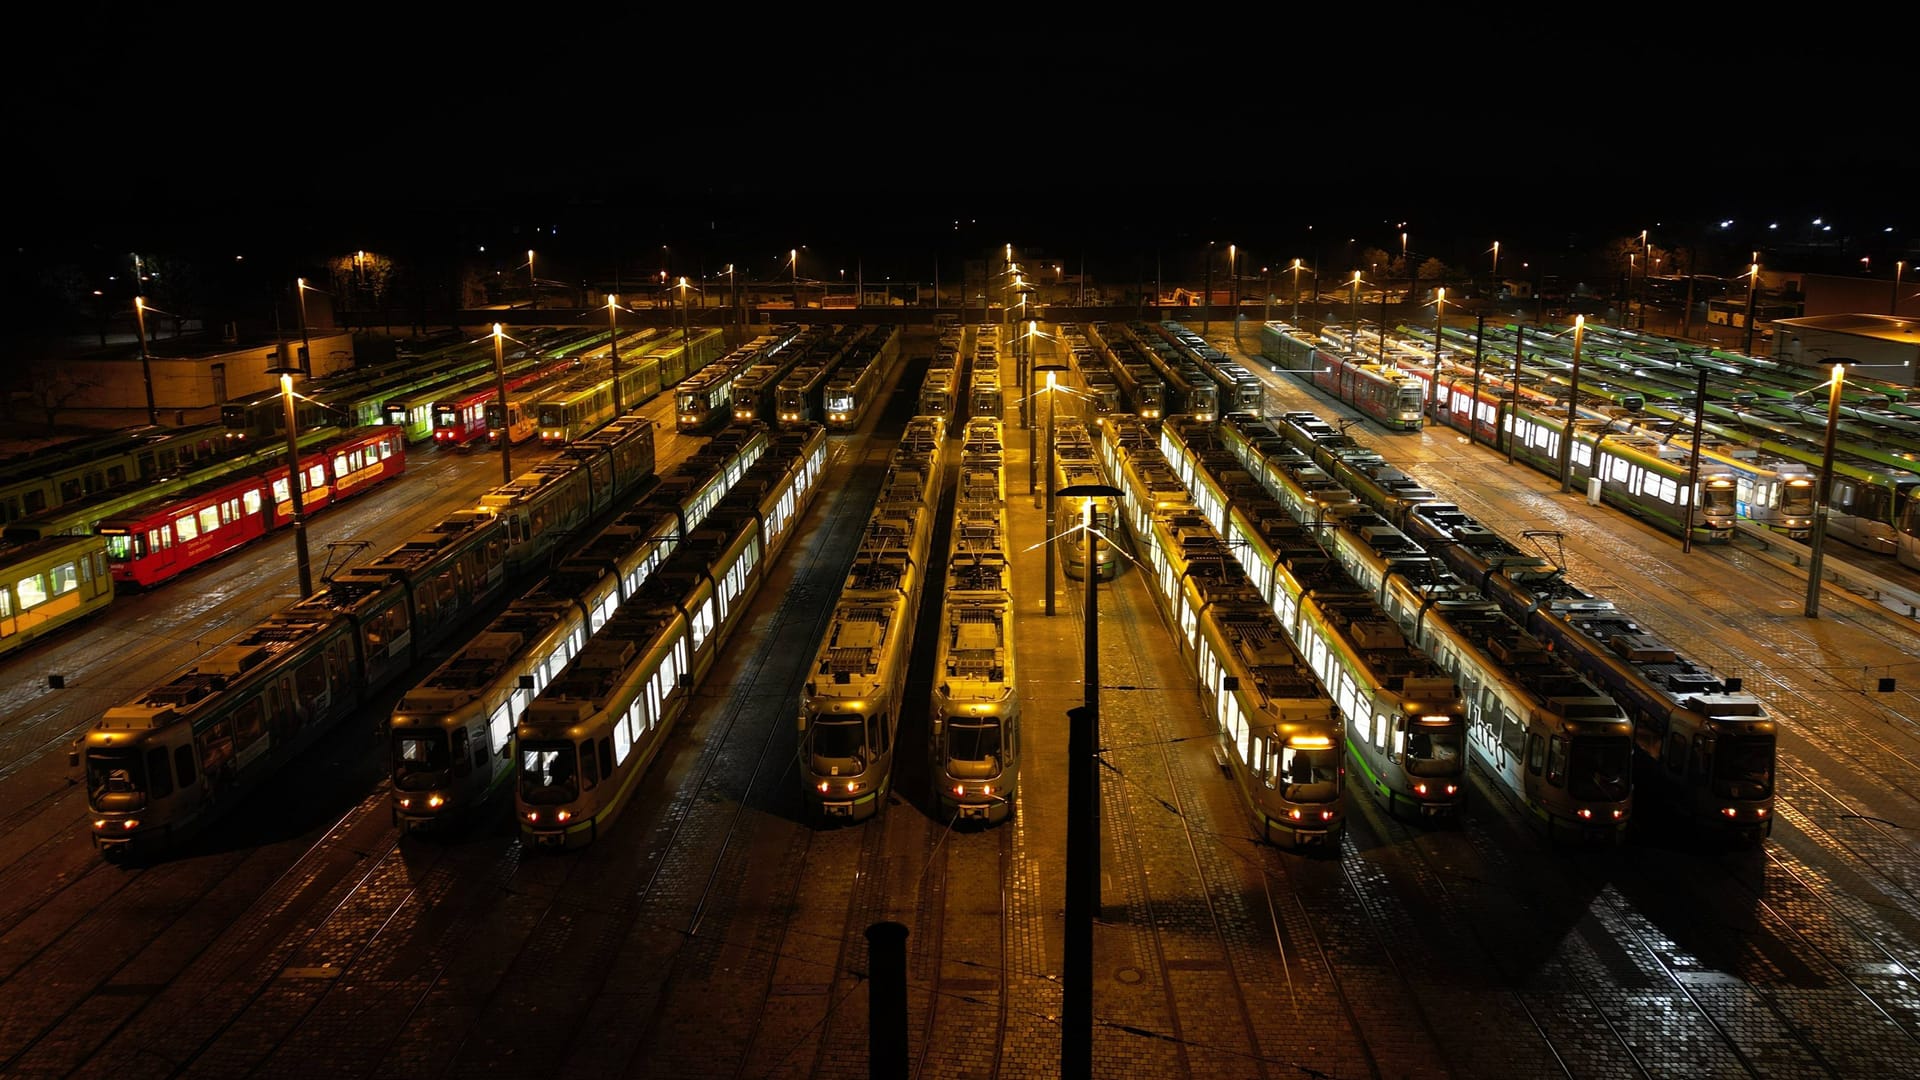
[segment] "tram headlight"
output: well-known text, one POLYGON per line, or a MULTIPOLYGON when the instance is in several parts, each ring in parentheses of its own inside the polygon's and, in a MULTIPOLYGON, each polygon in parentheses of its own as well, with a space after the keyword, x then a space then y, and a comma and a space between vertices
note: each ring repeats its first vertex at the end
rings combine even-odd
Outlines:
POLYGON ((444 805, 445 801, 444 797, 437 793, 429 795, 425 803, 429 809, 437 809, 444 805))
POLYGON ((1294 820, 1300 820, 1302 815, 1300 810, 1296 808, 1289 811, 1290 817, 1294 820))
POLYGON ((107 823, 106 819, 95 819, 92 824, 96 830, 103 830, 107 827, 107 823))
POLYGON ((539 816, 537 811, 530 810, 525 813, 526 820, 530 823, 537 823, 539 816))
POLYGON ((956 784, 953 789, 953 792, 956 797, 964 797, 965 793, 965 787, 961 784, 956 784))
POLYGON ((130 831, 138 827, 141 822, 137 819, 132 818, 122 819, 121 825, 123 830, 130 831))
POLYGON ((829 785, 827 781, 822 781, 817 786, 818 790, 823 794, 827 793, 829 789, 829 785))
POLYGON ((1768 814, 1768 808, 1764 807, 1760 807, 1755 810, 1756 817, 1765 818, 1768 814))
POLYGON ((401 809, 408 809, 412 806, 412 801, 410 797, 402 797, 397 800, 398 804, 401 809))
POLYGON ((1583 807, 1576 811, 1577 816, 1590 820, 1593 816, 1592 809, 1583 807))
POLYGON ((1737 817, 1737 811, 1733 806, 1721 807, 1721 813, 1730 819, 1737 817))
POLYGON ((1450 796, 1458 793, 1459 789, 1458 785, 1452 784, 1445 785, 1445 793, 1450 796))
POLYGON ((1616 820, 1623 818, 1625 813, 1623 809, 1616 808, 1611 811, 1612 817, 1616 820))
POLYGON ((1428 786, 1423 782, 1414 785, 1414 791, 1419 795, 1424 796, 1428 794, 1428 786))
POLYGON ((1333 818, 1334 814, 1333 810, 1324 810, 1320 812, 1322 821, 1329 821, 1333 818))
POLYGON ((568 810, 560 809, 555 814, 556 821, 560 823, 564 823, 571 819, 572 815, 568 810))

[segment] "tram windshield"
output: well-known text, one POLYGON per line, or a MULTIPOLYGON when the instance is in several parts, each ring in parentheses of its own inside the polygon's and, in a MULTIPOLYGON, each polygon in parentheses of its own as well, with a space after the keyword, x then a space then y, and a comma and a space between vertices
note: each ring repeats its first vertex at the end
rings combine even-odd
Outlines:
POLYGON ((147 782, 145 766, 136 748, 122 750, 90 750, 86 756, 87 779, 90 806, 97 811, 134 809, 143 805, 147 782))
POLYGON ((1281 776, 1286 781, 1285 799, 1296 802, 1330 802, 1339 799, 1339 750, 1333 746, 1309 748, 1283 746, 1281 753, 1281 776))
POLYGON ((393 747, 395 786, 403 790, 424 790, 442 781, 442 775, 448 767, 447 741, 444 732, 437 730, 412 731, 396 736, 393 747))
POLYGON ((946 755, 948 772, 955 777, 980 778, 991 776, 998 772, 1001 755, 1001 730, 997 720, 991 719, 981 722, 969 717, 949 717, 946 726, 946 755))
POLYGON ((863 772, 867 761, 866 730, 865 717, 858 715, 836 715, 824 716, 817 714, 809 719, 808 731, 810 739, 813 772, 831 776, 836 769, 851 773, 863 772), (847 768, 849 761, 853 767, 847 768))
POLYGON ((566 742, 536 743, 529 742, 521 745, 521 766, 519 776, 520 798, 530 804, 557 804, 571 801, 578 797, 577 760, 574 745, 566 742))
POLYGON ((138 557, 144 545, 139 542, 139 538, 126 534, 108 534, 107 539, 107 553, 109 560, 116 562, 126 562, 138 557))
POLYGON ((1569 794, 1577 800, 1618 802, 1631 795, 1630 744, 1625 738, 1601 739, 1576 739, 1572 742, 1568 764, 1569 794))
POLYGON ((1704 484, 1702 495, 1702 512, 1709 517, 1734 517, 1737 513, 1737 488, 1730 484, 1704 484))
POLYGON ((1773 792, 1775 748, 1773 740, 1757 738, 1720 738, 1711 764, 1713 789, 1717 796, 1730 799, 1759 799, 1769 797, 1773 792))
POLYGON ((1405 766, 1408 773, 1420 776, 1446 776, 1460 773, 1464 767, 1461 733, 1458 729, 1417 726, 1409 733, 1405 756, 1405 766))

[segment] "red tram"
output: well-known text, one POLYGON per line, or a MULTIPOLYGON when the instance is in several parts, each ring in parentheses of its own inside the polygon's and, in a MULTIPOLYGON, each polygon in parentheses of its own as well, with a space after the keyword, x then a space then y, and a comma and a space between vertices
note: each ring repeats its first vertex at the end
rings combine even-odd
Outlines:
MULTIPOLYGON (((293 516, 285 462, 247 474, 226 477, 148 502, 100 522, 96 531, 107 537, 109 570, 117 583, 149 588, 256 540, 291 522, 293 516)), ((362 427, 305 451, 301 456, 303 512, 310 514, 405 471, 405 432, 391 426, 362 427)))
MULTIPOLYGON (((500 394, 498 379, 492 375, 473 381, 433 403, 432 409, 434 422, 433 440, 436 446, 466 446, 476 440, 489 438, 491 432, 487 406, 497 404, 500 394)), ((577 370, 580 360, 574 355, 530 365, 525 370, 505 376, 505 383, 508 394, 558 379, 577 370)))

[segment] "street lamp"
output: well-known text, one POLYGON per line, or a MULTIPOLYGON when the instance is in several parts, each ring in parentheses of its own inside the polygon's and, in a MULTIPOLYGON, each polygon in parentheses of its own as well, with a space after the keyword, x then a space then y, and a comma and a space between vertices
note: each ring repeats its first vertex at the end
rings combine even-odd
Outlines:
POLYGON ((1093 926, 1099 910, 1101 862, 1099 812, 1099 684, 1097 633, 1098 532, 1093 529, 1093 510, 1096 500, 1121 498, 1121 490, 1105 484, 1076 484, 1063 489, 1059 494, 1083 499, 1082 527, 1086 548, 1083 706, 1070 711, 1067 813, 1066 931, 1063 940, 1061 1071, 1063 1078, 1092 1076, 1092 1024, 1093 926))
POLYGON ((795 318, 798 319, 800 310, 799 291, 799 281, 797 269, 797 248, 790 249, 790 263, 792 275, 792 304, 795 314, 795 318))
POLYGON ((1300 274, 1302 267, 1302 259, 1294 258, 1292 268, 1294 278, 1293 287, 1293 301, 1292 324, 1297 330, 1299 324, 1300 280, 1300 274))
POLYGON ((616 415, 624 416, 625 410, 622 398, 620 375, 620 359, 617 347, 617 296, 610 293, 607 298, 610 334, 609 341, 612 367, 613 395, 616 415))
POLYGON ((529 271, 530 293, 530 309, 538 309, 537 277, 535 273, 534 251, 530 248, 527 253, 528 257, 527 267, 529 271))
POLYGON ((1904 261, 1896 261, 1891 303, 1889 311, 1889 315, 1897 315, 1899 306, 1901 278, 1904 267, 1904 261))
POLYGON ((1233 330, 1233 335, 1236 349, 1240 347, 1240 317, 1238 293, 1237 262, 1237 245, 1229 244, 1230 314, 1233 330))
POLYGON ((1753 354, 1753 347, 1755 312, 1758 274, 1757 251, 1750 270, 1749 293, 1747 303, 1745 325, 1745 340, 1744 353, 1751 358, 1753 354))
MULTIPOLYGON (((136 317, 149 421, 149 425, 157 425, 157 409, 145 325, 145 310, 144 297, 136 295, 135 301, 136 317)), ((103 333, 102 340, 106 339, 103 333)))
MULTIPOLYGON (((504 364, 504 337, 502 324, 494 323, 493 330, 497 401, 501 417, 505 420, 508 415, 508 396, 504 364)), ((503 473, 503 484, 510 484, 513 479, 511 460, 512 439, 510 432, 501 441, 503 473)))
POLYGON ((1353 273, 1351 288, 1351 310, 1349 336, 1349 350, 1357 353, 1358 307, 1359 301, 1359 288, 1361 281, 1361 273, 1356 269, 1353 273))
POLYGON ((1576 315, 1575 319, 1567 416, 1562 435, 1561 458, 1561 492, 1570 492, 1572 455, 1578 392, 1582 343, 1584 332, 1584 315, 1576 315))
POLYGON ((1804 616, 1818 618, 1818 602, 1822 579, 1823 547, 1830 505, 1838 413, 1844 379, 1845 364, 1835 364, 1832 373, 1820 481, 1820 495, 1809 539, 1808 582, 1804 616))
POLYGON ((310 340, 306 315, 305 293, 310 288, 302 277, 296 279, 301 337, 302 341, 299 365, 302 374, 308 377, 312 377, 310 340))
POLYGON ((302 468, 300 464, 292 379, 295 374, 305 374, 297 363, 287 362, 283 353, 278 363, 266 369, 268 374, 278 375, 283 405, 287 453, 288 487, 300 599, 313 595, 312 576, 302 492, 302 468))
POLYGON ((1046 541, 1045 556, 1045 614, 1050 617, 1055 614, 1055 573, 1056 561, 1054 535, 1055 529, 1055 407, 1054 394, 1057 374, 1069 370, 1068 366, 1052 363, 1036 365, 1033 370, 1037 373, 1045 372, 1047 393, 1045 503, 1046 541))

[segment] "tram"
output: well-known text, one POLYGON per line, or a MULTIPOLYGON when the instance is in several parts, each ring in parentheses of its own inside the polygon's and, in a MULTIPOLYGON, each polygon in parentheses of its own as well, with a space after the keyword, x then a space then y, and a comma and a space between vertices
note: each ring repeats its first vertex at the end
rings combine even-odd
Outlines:
POLYGON ((974 425, 999 427, 998 419, 976 419, 969 427, 951 519, 951 543, 938 626, 928 740, 932 781, 940 816, 946 820, 995 823, 1014 815, 1020 746, 1020 710, 1016 678, 1011 553, 1009 549, 1004 488, 1004 459, 996 431, 974 437, 974 425))
POLYGON ((815 821, 872 818, 883 807, 890 788, 899 721, 905 708, 905 684, 931 540, 932 519, 939 497, 944 442, 937 417, 915 417, 896 450, 828 626, 809 666, 798 715, 800 774, 807 813, 815 821))
POLYGON ((41 637, 106 609, 114 598, 114 584, 108 566, 105 538, 97 535, 54 536, 28 543, 0 545, 0 657, 16 652, 41 637))

